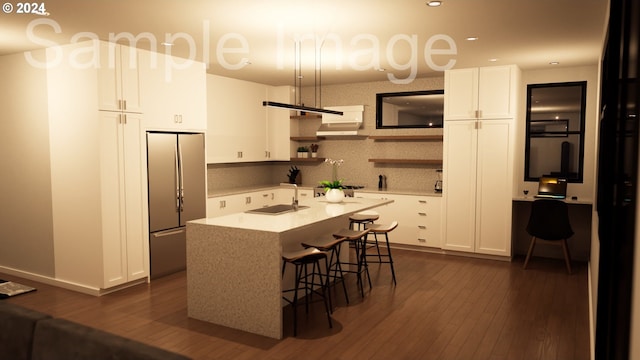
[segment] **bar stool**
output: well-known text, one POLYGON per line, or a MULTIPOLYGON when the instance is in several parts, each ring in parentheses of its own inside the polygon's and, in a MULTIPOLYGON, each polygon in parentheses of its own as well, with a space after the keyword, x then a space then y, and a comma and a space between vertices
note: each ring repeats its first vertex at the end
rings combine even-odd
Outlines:
POLYGON ((374 234, 374 239, 372 243, 367 236, 365 239, 365 245, 363 246, 363 250, 365 253, 363 256, 366 260, 367 257, 376 257, 379 259, 376 261, 371 261, 378 263, 386 263, 390 264, 392 275, 394 285, 396 285, 396 279, 393 261, 391 252, 391 248, 389 242, 388 233, 394 230, 398 225, 398 221, 393 221, 392 223, 386 224, 367 224, 365 229, 369 230, 369 234, 374 234), (377 236, 379 234, 384 234, 385 238, 387 253, 381 253, 379 244, 377 236), (367 243, 371 243, 375 246, 377 250, 377 254, 368 255, 366 254, 367 243))
POLYGON ((342 264, 355 265, 357 270, 353 270, 349 267, 348 271, 343 269, 344 272, 353 273, 357 274, 357 282, 359 286, 362 297, 364 297, 364 291, 362 275, 364 273, 366 274, 369 284, 370 290, 372 286, 370 278, 364 250, 365 243, 365 239, 370 230, 366 229, 362 230, 342 229, 333 234, 334 237, 344 237, 346 242, 347 241, 354 245, 355 253, 355 263, 349 262, 342 264))
MULTIPOLYGON (((329 262, 327 275, 329 279, 333 279, 335 285, 340 281, 342 285, 346 302, 349 305, 349 300, 344 278, 344 274, 340 260, 340 254, 341 246, 347 238, 340 236, 333 236, 329 235, 329 236, 320 237, 315 239, 303 242, 301 245, 306 248, 315 248, 329 253, 329 262)), ((331 297, 329 299, 330 308, 333 309, 331 297)))
POLYGON ((313 294, 317 294, 322 297, 327 315, 330 329, 332 327, 332 323, 330 311, 327 299, 331 295, 324 292, 328 290, 328 278, 323 281, 324 273, 323 275, 320 266, 320 262, 323 258, 325 262, 325 269, 328 270, 327 253, 314 248, 308 248, 302 250, 282 253, 283 264, 282 269, 282 276, 284 277, 285 270, 287 263, 295 265, 295 288, 283 290, 281 293, 294 292, 292 301, 284 296, 282 298, 293 306, 294 337, 297 336, 297 318, 298 294, 298 290, 304 290, 305 294, 305 308, 307 315, 309 310, 309 303, 313 294), (311 274, 308 270, 308 265, 312 265, 311 274))
POLYGON ((379 215, 376 211, 370 210, 366 210, 361 212, 356 213, 349 216, 350 223, 349 228, 356 231, 356 224, 357 226, 357 230, 361 230, 361 227, 366 224, 371 223, 379 219, 379 215))

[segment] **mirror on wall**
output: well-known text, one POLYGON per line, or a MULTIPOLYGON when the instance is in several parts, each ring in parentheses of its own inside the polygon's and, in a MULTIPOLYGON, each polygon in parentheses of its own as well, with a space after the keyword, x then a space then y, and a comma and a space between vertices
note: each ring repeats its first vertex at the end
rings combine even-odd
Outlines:
POLYGON ((430 90, 428 91, 398 92, 394 93, 382 93, 376 94, 376 129, 389 128, 443 128, 444 98, 444 90, 430 90))
POLYGON ((543 176, 549 176, 566 178, 568 182, 582 183, 583 179, 584 147, 585 110, 586 98, 586 82, 570 82, 568 83, 532 84, 527 86, 527 98, 525 160, 525 181, 536 181, 543 176))

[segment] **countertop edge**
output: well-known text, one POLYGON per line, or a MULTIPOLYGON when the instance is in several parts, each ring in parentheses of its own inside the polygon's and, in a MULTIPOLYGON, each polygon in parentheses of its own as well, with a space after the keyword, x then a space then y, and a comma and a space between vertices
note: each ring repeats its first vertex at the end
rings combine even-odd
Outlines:
MULTIPOLYGON (((433 191, 426 191, 406 189, 385 189, 363 188, 361 189, 354 189, 355 192, 379 194, 411 195, 422 196, 442 197, 442 193, 437 193, 433 191)), ((211 198, 234 195, 258 191, 264 191, 281 188, 281 186, 277 184, 272 185, 260 185, 221 190, 209 193, 207 198, 211 198)), ((301 190, 315 190, 318 188, 313 185, 300 185, 297 187, 301 190)))

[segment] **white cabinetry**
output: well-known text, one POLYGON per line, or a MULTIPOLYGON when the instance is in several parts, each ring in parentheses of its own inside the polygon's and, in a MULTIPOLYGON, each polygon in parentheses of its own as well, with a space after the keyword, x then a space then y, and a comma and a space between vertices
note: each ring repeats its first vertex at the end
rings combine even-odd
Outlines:
POLYGON ((226 163, 277 160, 289 160, 289 125, 288 112, 281 110, 277 112, 263 106, 262 102, 270 98, 277 99, 282 99, 289 96, 289 87, 270 87, 266 85, 213 75, 207 75, 207 113, 208 121, 207 144, 207 163, 226 163))
POLYGON ((376 223, 390 223, 395 220, 398 221, 398 227, 388 235, 390 243, 437 248, 441 247, 441 197, 409 195, 391 194, 380 194, 361 192, 355 192, 356 197, 379 199, 389 199, 395 202, 383 206, 371 209, 379 213, 380 216, 376 223))
POLYGON ((443 249, 457 251, 478 253, 490 255, 511 256, 511 223, 512 193, 514 178, 514 151, 516 123, 513 110, 519 82, 519 72, 515 66, 487 68, 487 76, 478 76, 479 82, 489 82, 489 85, 478 84, 479 92, 477 96, 481 103, 490 104, 482 113, 468 112, 465 120, 463 111, 450 111, 458 107, 451 104, 466 103, 468 99, 460 100, 457 96, 465 96, 468 92, 469 84, 456 78, 466 78, 471 73, 483 74, 485 69, 457 70, 445 72, 445 109, 449 109, 449 118, 445 117, 444 133, 443 166, 444 234, 443 249), (495 75, 496 81, 491 81, 489 75, 495 75), (488 113, 495 117, 488 118, 488 113), (496 95, 496 100, 490 95, 496 95))
POLYGON ((207 129, 207 102, 206 73, 205 65, 197 61, 174 57, 169 55, 140 50, 141 74, 141 82, 146 128, 161 130, 191 130, 200 131, 207 129))
POLYGON ((516 116, 518 100, 516 96, 519 83, 519 70, 515 65, 449 70, 445 72, 445 111, 444 116, 445 120, 486 119, 514 118, 516 116))
MULTIPOLYGON (((207 201, 207 217, 214 217, 236 213, 277 204, 291 204, 294 194, 294 189, 286 187, 276 188, 237 194, 209 197, 207 201)), ((298 195, 299 203, 302 204, 306 201, 313 199, 314 194, 313 190, 303 189, 298 189, 298 195)))
MULTIPOLYGON (((118 111, 102 111, 103 89, 107 88, 103 76, 104 67, 79 67, 73 63, 64 62, 47 70, 52 205, 55 257, 55 277, 67 283, 99 293, 106 289, 148 277, 148 219, 146 207, 146 166, 142 128, 143 114, 121 110, 132 109, 130 101, 118 111), (74 86, 60 86, 70 83, 74 86)), ((67 59, 71 54, 85 51, 90 48, 105 50, 110 47, 103 43, 90 41, 59 47, 67 59)), ((117 46, 121 54, 136 50, 117 46)), ((47 50, 48 57, 58 56, 54 50, 47 50)))
POLYGON ((99 83, 98 88, 99 106, 99 110, 137 112, 142 112, 142 105, 140 85, 140 70, 141 63, 138 51, 134 48, 130 48, 125 46, 107 42, 97 42, 100 62, 98 71, 99 83))
POLYGON ((100 172, 101 176, 102 222, 104 273, 104 288, 118 285, 147 276, 147 251, 146 240, 147 232, 143 224, 147 221, 143 217, 144 179, 141 128, 142 117, 138 114, 100 111, 100 172))

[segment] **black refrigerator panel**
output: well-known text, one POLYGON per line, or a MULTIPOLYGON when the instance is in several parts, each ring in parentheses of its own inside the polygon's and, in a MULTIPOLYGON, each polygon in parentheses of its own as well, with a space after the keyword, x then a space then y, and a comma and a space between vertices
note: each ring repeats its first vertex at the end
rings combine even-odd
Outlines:
POLYGON ((204 135, 200 134, 179 134, 178 139, 180 172, 179 177, 181 184, 181 199, 180 226, 185 226, 187 221, 198 219, 206 217, 206 174, 205 176, 206 168, 204 135))

